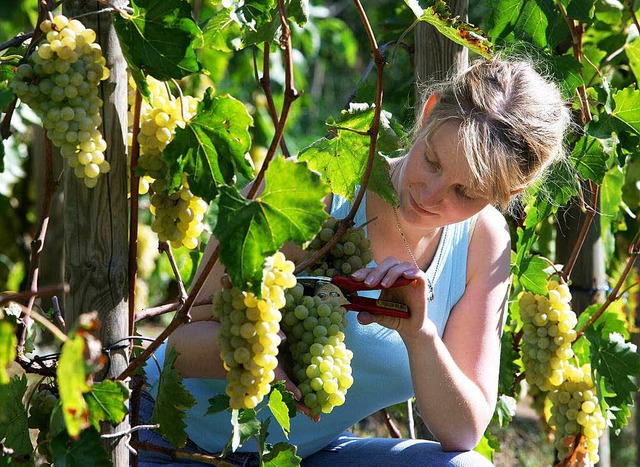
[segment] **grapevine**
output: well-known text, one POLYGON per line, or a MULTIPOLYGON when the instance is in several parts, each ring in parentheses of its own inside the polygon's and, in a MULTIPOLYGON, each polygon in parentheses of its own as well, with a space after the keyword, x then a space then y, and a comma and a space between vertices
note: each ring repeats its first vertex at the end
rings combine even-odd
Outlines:
POLYGON ((346 323, 346 310, 334 301, 324 301, 317 297, 305 296, 303 286, 298 284, 287 292, 282 325, 287 338, 285 345, 291 358, 290 374, 302 393, 304 404, 311 409, 311 415, 316 416, 321 413, 330 413, 334 407, 344 404, 347 391, 353 383, 351 366, 352 352, 346 348, 344 330, 346 323))
MULTIPOLYGON (((340 274, 349 274, 365 266, 372 261, 373 257, 370 247, 370 240, 365 236, 364 227, 360 227, 350 227, 341 237, 324 258, 317 260, 315 264, 310 267, 311 273, 316 276, 327 276, 331 277, 340 274)), ((334 236, 337 230, 339 221, 332 217, 326 220, 321 230, 317 236, 312 240, 306 249, 309 257, 313 255, 334 236)))
POLYGON ((293 272, 296 266, 279 251, 271 259, 262 288, 262 299, 250 292, 245 292, 236 287, 225 288, 213 295, 213 314, 220 322, 218 337, 221 358, 227 371, 227 394, 230 398, 230 406, 235 409, 256 407, 270 391, 270 385, 275 377, 274 371, 278 364, 278 347, 281 341, 279 334, 282 315, 280 310, 285 304, 285 290, 292 287, 297 283, 293 272))
POLYGON ((52 455, 50 447, 50 429, 51 415, 59 400, 53 392, 48 388, 39 388, 33 395, 30 402, 28 421, 28 427, 32 429, 38 429, 37 441, 37 452, 44 457, 47 461, 52 462, 52 455))
POLYGON ((107 146, 99 129, 102 122, 100 111, 103 103, 98 94, 98 84, 109 77, 109 71, 105 66, 106 61, 99 45, 95 43, 96 33, 77 20, 58 15, 51 20, 44 20, 39 27, 46 37, 23 64, 19 65, 11 83, 11 88, 22 101, 30 106, 41 118, 48 137, 61 153, 78 178, 82 179, 87 187, 95 187, 99 175, 110 171, 110 165, 104 154, 107 146))

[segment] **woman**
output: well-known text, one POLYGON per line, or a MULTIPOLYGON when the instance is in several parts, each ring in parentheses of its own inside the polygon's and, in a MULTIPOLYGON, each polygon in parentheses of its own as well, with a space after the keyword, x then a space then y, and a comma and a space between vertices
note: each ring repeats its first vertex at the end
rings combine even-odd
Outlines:
MULTIPOLYGON (((481 61, 432 92, 424 105, 423 116, 414 132, 414 144, 404 157, 390 161, 392 182, 400 198, 396 208, 368 190, 355 220, 357 226, 368 220, 367 235, 371 241, 374 263, 351 274, 355 279, 381 288, 384 296, 407 304, 411 313, 409 320, 364 313, 349 314, 345 341, 354 354, 352 362, 354 382, 347 395, 347 402, 316 422, 301 416, 293 418, 290 443, 297 445, 304 465, 481 465, 490 463, 472 450, 480 440, 494 412, 497 395, 501 333, 507 302, 511 244, 507 224, 495 205, 505 210, 513 196, 542 175, 547 166, 562 156, 562 142, 570 117, 557 88, 537 74, 529 63, 494 59, 481 61), (359 439, 344 431, 364 417, 384 407, 406 400, 414 394, 421 416, 439 443, 422 440, 359 439), (386 289, 401 277, 417 280, 417 286, 386 289)), ((205 417, 209 397, 224 391, 225 374, 214 339, 218 324, 212 320, 210 306, 192 309, 193 322, 180 328, 168 340, 180 353, 176 365, 199 404, 190 411, 188 434, 194 442, 211 453, 221 451, 229 436, 228 414, 205 417)), ((332 196, 330 212, 336 218, 344 217, 351 206, 339 196, 332 196)), ((202 298, 218 289, 223 270, 219 265, 209 277, 202 298)), ((284 250, 287 257, 297 263, 304 252, 288 245, 284 250)), ((277 374, 297 396, 301 394, 280 368, 277 374)), ((154 365, 148 365, 151 392, 155 391, 154 365)), ((283 437, 271 427, 272 443, 283 437)), ((248 445, 242 449, 255 450, 256 446, 248 445)), ((252 459, 241 455, 241 463, 252 459)))

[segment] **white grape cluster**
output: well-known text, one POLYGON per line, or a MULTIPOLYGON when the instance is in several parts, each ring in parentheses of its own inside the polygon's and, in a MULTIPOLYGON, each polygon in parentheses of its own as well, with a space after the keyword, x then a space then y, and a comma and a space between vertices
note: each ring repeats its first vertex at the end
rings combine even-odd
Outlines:
POLYGON ((521 318, 524 324, 521 350, 526 379, 529 383, 536 386, 543 391, 550 391, 561 385, 566 377, 566 372, 574 355, 571 344, 576 337, 575 327, 577 323, 577 318, 570 305, 571 295, 567 285, 561 284, 552 279, 548 283, 548 296, 523 291, 519 296, 518 301, 521 318))
POLYGON ((351 366, 352 352, 346 347, 344 329, 346 325, 346 310, 335 301, 324 301, 317 297, 305 296, 303 286, 298 284, 287 292, 286 298, 287 304, 283 311, 282 326, 286 336, 285 346, 291 358, 290 374, 302 393, 304 404, 311 409, 311 415, 316 416, 321 413, 330 413, 334 407, 344 405, 347 392, 353 383, 351 366))
MULTIPOLYGON (((196 113, 199 100, 192 96, 174 97, 165 84, 149 76, 145 79, 149 87, 150 95, 149 101, 143 101, 140 114, 140 130, 137 137, 140 148, 139 166, 147 173, 141 180, 143 193, 148 191, 148 184, 152 183, 154 191, 166 191, 166 176, 169 168, 162 156, 163 151, 173 138, 177 127, 184 128, 185 125, 196 113)), ((129 78, 129 90, 135 90, 134 80, 129 78)), ((129 104, 131 109, 133 103, 133 94, 129 93, 129 104)), ((133 118, 130 112, 129 121, 132 122, 133 118)))
MULTIPOLYGON (((366 266, 373 258, 370 246, 370 241, 366 236, 363 227, 350 227, 342 236, 339 240, 323 258, 316 261, 316 264, 310 267, 311 273, 315 276, 327 276, 331 277, 341 274, 348 274, 361 268, 366 266)), ((325 221, 319 234, 311 241, 306 249, 309 257, 321 248, 333 238, 337 230, 339 221, 332 217, 325 221)))
MULTIPOLYGON (((163 157, 162 153, 173 138, 177 127, 183 127, 196 113, 198 101, 195 97, 189 96, 174 98, 164 83, 148 76, 147 81, 151 95, 149 101, 142 104, 138 137, 140 148, 139 166, 146 173, 140 180, 139 193, 144 194, 152 187, 151 210, 155 217, 152 227, 162 241, 169 241, 173 247, 185 246, 191 250, 199 245, 198 238, 205 227, 203 221, 208 205, 204 200, 191 192, 185 176, 179 189, 171 192, 167 189, 168 166, 163 157)), ((133 103, 134 93, 129 92, 130 109, 133 103)), ((130 78, 130 90, 135 90, 135 82, 130 78)), ((133 119, 130 111, 130 124, 133 119)), ((132 132, 128 135, 132 139, 132 132)))
POLYGON ((282 315, 280 310, 285 304, 285 290, 296 285, 296 279, 293 273, 295 266, 280 251, 268 260, 272 264, 268 268, 262 287, 262 299, 250 292, 245 292, 236 287, 225 288, 213 295, 213 314, 220 322, 218 337, 221 358, 227 371, 227 394, 230 398, 230 407, 235 409, 256 407, 270 391, 270 385, 276 376, 274 371, 278 364, 277 355, 281 339, 279 334, 282 315))
POLYGON ((95 187, 99 175, 110 171, 110 166, 104 155, 107 145, 99 129, 102 122, 100 111, 103 103, 98 94, 98 84, 109 77, 109 71, 105 66, 106 62, 99 44, 95 43, 96 33, 77 20, 58 15, 41 23, 40 28, 45 36, 35 52, 28 57, 27 62, 19 66, 10 86, 21 100, 32 108, 41 117, 47 136, 59 150, 78 178, 82 179, 87 187, 95 187))
POLYGON ((567 378, 557 389, 549 393, 548 397, 551 402, 551 415, 548 422, 550 426, 554 427, 556 432, 555 446, 560 460, 575 451, 582 442, 583 448, 577 451, 586 453, 580 465, 592 466, 598 462, 599 439, 607 424, 600 408, 596 389, 592 379, 591 368, 588 364, 578 368, 570 365, 566 372, 567 378))
POLYGON ((150 210, 155 217, 151 229, 157 233, 160 241, 168 241, 174 249, 183 246, 192 250, 198 246, 198 238, 204 230, 204 225, 203 221, 208 205, 204 200, 191 192, 185 178, 182 185, 177 191, 170 192, 155 192, 151 197, 151 203, 150 210))

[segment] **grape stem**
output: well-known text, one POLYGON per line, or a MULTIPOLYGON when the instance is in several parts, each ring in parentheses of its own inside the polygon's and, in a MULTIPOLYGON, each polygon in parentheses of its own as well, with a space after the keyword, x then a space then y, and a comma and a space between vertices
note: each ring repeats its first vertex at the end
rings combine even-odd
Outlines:
POLYGON ((161 253, 163 252, 166 254, 178 285, 179 293, 179 303, 185 303, 188 296, 184 283, 181 277, 179 269, 177 265, 170 246, 168 242, 160 242, 158 248, 161 253))
POLYGON ((169 448, 157 445, 147 442, 132 442, 131 446, 139 450, 163 453, 168 455, 175 459, 195 460, 201 463, 215 465, 221 467, 232 467, 235 465, 215 456, 190 452, 178 449, 169 448))
MULTIPOLYGON (((146 308, 136 313, 135 318, 135 322, 136 322, 178 310, 181 307, 182 303, 178 302, 172 302, 174 303, 169 303, 155 307, 146 308)), ((193 306, 208 305, 212 304, 211 298, 207 298, 194 302, 193 306)))
POLYGON ((373 162, 376 151, 377 136, 379 132, 381 109, 382 109, 384 60, 377 45, 376 40, 367 16, 359 0, 354 0, 354 3, 367 33, 371 46, 377 72, 376 97, 374 113, 374 117, 370 128, 366 133, 370 136, 370 143, 367 164, 360 184, 360 188, 349 213, 339 224, 333 237, 321 248, 308 258, 299 263, 296 267, 295 273, 297 274, 306 269, 309 265, 314 264, 316 260, 325 256, 328 251, 336 244, 349 227, 353 226, 355 217, 366 191, 373 167, 373 162))
POLYGON ((41 297, 50 296, 61 293, 65 293, 69 292, 69 285, 65 283, 56 285, 44 286, 35 291, 11 292, 3 292, 0 296, 0 306, 4 305, 5 303, 27 299, 33 296, 37 296, 41 297))

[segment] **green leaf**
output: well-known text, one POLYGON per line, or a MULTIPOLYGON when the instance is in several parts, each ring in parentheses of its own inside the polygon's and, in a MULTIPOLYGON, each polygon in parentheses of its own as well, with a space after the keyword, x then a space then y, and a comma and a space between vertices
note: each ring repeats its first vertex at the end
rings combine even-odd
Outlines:
POLYGON ((279 390, 275 389, 271 391, 268 404, 269 408, 282 429, 284 434, 287 439, 290 432, 290 423, 289 410, 286 403, 283 400, 282 394, 279 390))
POLYGON ((10 363, 14 361, 16 354, 17 338, 15 334, 15 329, 13 325, 3 318, 0 322, 0 386, 9 383, 9 376, 6 369, 10 363))
POLYGON ((128 413, 128 409, 125 403, 129 396, 129 392, 126 386, 120 381, 104 380, 94 385, 91 389, 85 396, 89 409, 90 423, 96 430, 100 430, 100 421, 107 421, 114 425, 120 423, 128 413))
POLYGON ((63 345, 57 369, 58 386, 64 419, 69 436, 75 439, 83 429, 89 426, 89 416, 88 405, 83 395, 90 390, 87 381, 87 373, 84 359, 85 341, 79 334, 72 333, 63 345))
POLYGON ((640 376, 640 356, 636 352, 635 346, 625 341, 622 335, 615 333, 609 333, 608 336, 603 336, 602 325, 595 328, 591 327, 586 330, 585 335, 591 344, 591 363, 595 378, 594 382, 598 386, 603 385, 609 393, 616 394, 605 398, 606 402, 611 408, 615 408, 618 410, 610 410, 611 421, 613 428, 617 432, 628 423, 628 406, 632 404, 638 388, 633 377, 640 376))
POLYGON ((180 373, 174 368, 175 360, 180 353, 172 346, 167 348, 163 369, 160 375, 157 395, 152 416, 152 423, 159 423, 158 432, 176 448, 184 447, 187 441, 186 424, 183 420, 187 417, 186 410, 196 405, 196 400, 188 390, 184 387, 180 373))
POLYGON ((504 394, 501 394, 497 402, 496 406, 495 413, 499 426, 504 428, 508 425, 515 415, 517 406, 517 402, 515 398, 508 396, 504 394))
POLYGON ((231 423, 233 428, 232 437, 232 450, 234 451, 248 439, 255 436, 256 438, 260 433, 260 422, 256 417, 256 412, 252 409, 242 409, 238 410, 234 409, 231 416, 231 423))
POLYGON ((513 342, 514 336, 513 332, 504 332, 502 336, 502 347, 500 355, 499 394, 511 395, 519 389, 514 387, 515 383, 515 375, 520 369, 517 363, 521 357, 515 348, 514 350, 513 342))
POLYGON ((231 184, 237 172, 248 179, 253 176, 251 166, 245 156, 250 147, 251 139, 248 129, 252 123, 252 119, 243 103, 230 96, 212 96, 212 92, 208 91, 200 103, 196 116, 188 122, 184 128, 177 128, 175 137, 162 154, 168 164, 171 177, 171 188, 178 188, 182 183, 184 173, 186 173, 190 189, 196 195, 209 202, 217 195, 217 185, 231 184))
MULTIPOLYGON (((302 161, 308 161, 310 168, 319 172, 325 177, 331 188, 332 193, 339 194, 351 201, 355 197, 356 186, 360 184, 365 173, 370 145, 370 137, 347 130, 334 130, 332 137, 320 139, 302 150, 297 158, 302 161)), ((397 205, 397 195, 390 181, 388 161, 378 153, 374 155, 373 167, 368 187, 392 205, 397 205)), ((362 132, 369 131, 374 114, 374 110, 365 104, 358 107, 354 107, 348 112, 343 112, 336 125, 340 127, 362 132)))
MULTIPOLYGON (((629 338, 629 332, 627 323, 620 317, 624 315, 625 300, 617 300, 609 305, 599 317, 597 323, 602 335, 608 335, 611 333, 618 333, 627 339, 629 338)), ((572 347, 581 365, 590 362, 590 342, 584 337, 577 340, 572 347)), ((584 327, 598 310, 602 307, 602 303, 598 303, 589 306, 579 314, 575 329, 578 330, 584 327)))
MULTIPOLYGON (((6 383, 0 386, 0 440, 4 446, 13 450, 16 456, 25 456, 29 459, 33 451, 33 447, 30 439, 27 416, 27 411, 22 401, 27 389, 27 375, 13 377, 6 383)), ((34 465, 31 461, 30 465, 34 465)))
POLYGON ((490 0, 489 5, 488 32, 490 37, 495 42, 513 43, 519 41, 529 42, 541 49, 552 47, 570 35, 568 28, 562 17, 555 8, 553 0, 490 0))
POLYGON ((616 246, 615 233, 618 219, 622 215, 620 208, 622 204, 622 193, 625 178, 622 167, 617 166, 613 166, 606 174, 600 189, 600 218, 601 236, 605 251, 606 258, 611 258, 615 251, 616 246))
POLYGON ((516 274, 521 285, 527 290, 535 294, 547 294, 547 285, 548 273, 544 270, 549 266, 549 262, 538 256, 534 256, 523 259, 519 266, 519 270, 516 274))
POLYGON ((296 455, 297 448, 296 446, 280 442, 282 443, 276 443, 272 448, 262 459, 264 467, 282 467, 297 466, 301 465, 301 458, 296 455))
POLYGON ((577 142, 570 156, 574 165, 580 174, 586 179, 591 180, 598 184, 601 184, 607 170, 607 165, 608 155, 605 154, 599 140, 589 135, 585 135, 577 142))
POLYGON ((627 44, 626 43, 625 52, 629 61, 629 65, 635 77, 636 82, 640 82, 640 38, 636 37, 636 38, 627 44))
POLYGON ((222 8, 207 20, 203 33, 203 47, 207 49, 213 49, 225 52, 231 52, 235 50, 239 50, 242 46, 241 39, 241 30, 239 22, 233 13, 233 9, 229 8, 222 8))
POLYGON ((640 133, 640 91, 632 87, 627 87, 613 94, 613 99, 615 103, 615 107, 611 115, 628 126, 627 130, 630 130, 636 133, 640 133))
POLYGON ((113 465, 108 454, 102 444, 99 432, 92 428, 83 431, 77 440, 69 438, 65 432, 63 432, 53 437, 51 441, 51 447, 56 467, 84 467, 88 466, 97 467, 109 467, 113 465))
POLYGON ((205 414, 205 415, 209 415, 217 413, 229 409, 229 401, 230 399, 228 395, 224 394, 219 394, 209 399, 208 398, 209 406, 205 414))
POLYGON ((194 46, 202 41, 202 33, 192 17, 192 10, 188 2, 181 0, 131 0, 130 5, 134 12, 128 16, 114 15, 114 24, 124 55, 131 70, 136 70, 138 77, 135 82, 140 86, 140 70, 162 81, 181 78, 200 71, 200 66, 196 58, 194 46))
POLYGON ((488 58, 493 55, 493 46, 486 36, 484 32, 470 24, 461 20, 457 17, 453 17, 449 8, 445 2, 441 0, 433 0, 428 8, 422 9, 417 0, 405 0, 405 3, 411 8, 418 20, 426 22, 434 26, 443 35, 454 42, 463 46, 484 57, 488 58))
POLYGON ((595 0, 570 0, 567 6, 566 11, 568 17, 583 23, 587 24, 591 24, 593 21, 595 10, 595 0))
MULTIPOLYGON (((269 12, 265 12, 261 15, 259 23, 254 20, 248 21, 244 14, 245 8, 241 7, 238 12, 238 17, 243 18, 241 21, 244 23, 242 28, 243 32, 242 42, 244 47, 265 42, 272 42, 278 39, 281 26, 280 16, 278 11, 277 2, 272 2, 273 7, 269 12)), ((309 15, 309 4, 308 0, 285 0, 284 4, 286 13, 288 19, 295 21, 298 26, 302 26, 307 22, 309 15)), ((255 2, 251 5, 255 8, 255 2)))
POLYGON ((265 259, 279 250, 284 243, 290 241, 300 245, 309 240, 318 232, 327 215, 324 209, 323 199, 328 193, 328 188, 318 174, 309 171, 306 163, 286 160, 282 156, 272 160, 265 174, 265 189, 255 200, 247 200, 233 187, 220 187, 219 212, 218 221, 213 232, 220 242, 220 259, 227 269, 232 283, 241 289, 259 294, 262 282, 265 259))
POLYGON ((500 443, 497 437, 491 433, 489 429, 487 429, 484 434, 477 446, 474 449, 474 451, 478 452, 488 459, 489 461, 493 461, 493 454, 496 452, 500 452, 500 443))

